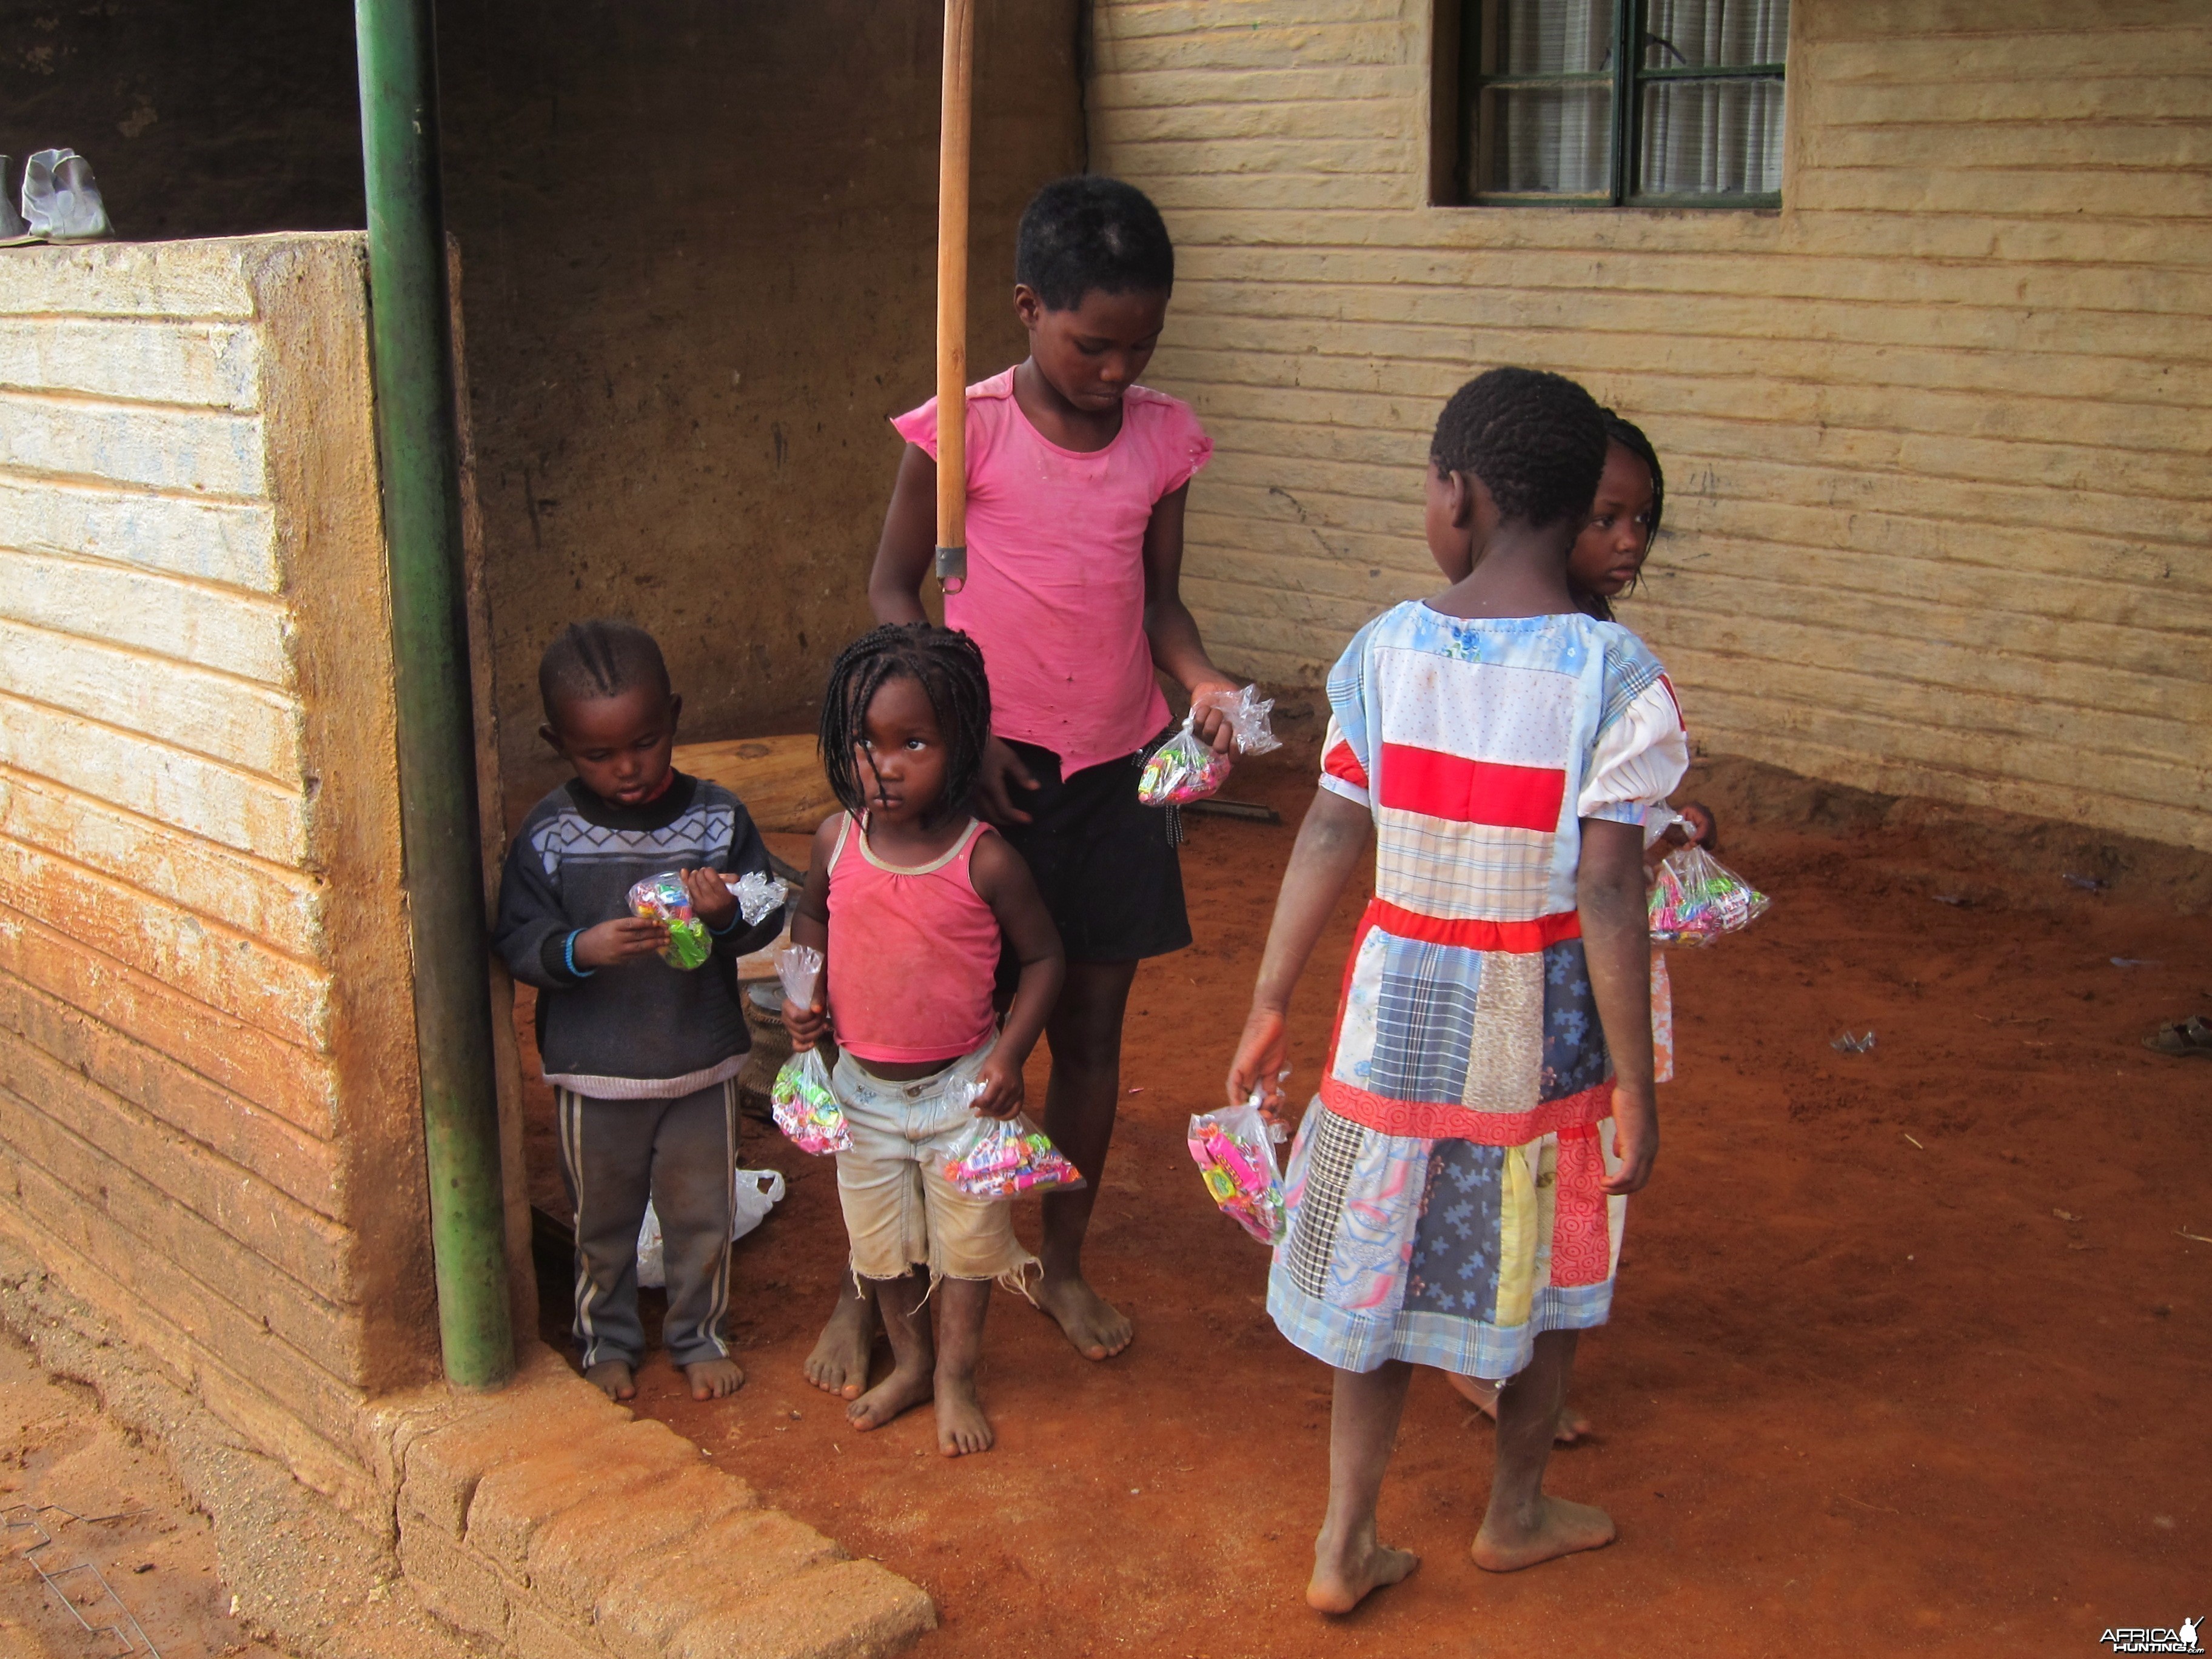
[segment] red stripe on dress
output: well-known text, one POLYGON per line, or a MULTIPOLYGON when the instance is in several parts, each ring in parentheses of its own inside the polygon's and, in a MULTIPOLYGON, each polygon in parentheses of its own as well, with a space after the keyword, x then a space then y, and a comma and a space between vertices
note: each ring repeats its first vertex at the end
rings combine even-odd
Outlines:
POLYGON ((1416 912, 1377 897, 1370 901, 1365 920, 1394 935, 1419 941, 1485 951, 1532 954, 1553 944, 1581 937, 1578 911, 1571 910, 1521 921, 1439 918, 1416 912))
POLYGON ((1610 1274, 1609 1205, 1602 1186, 1607 1172, 1595 1126, 1578 1125, 1559 1131, 1554 1192, 1554 1224, 1552 1242, 1551 1282, 1558 1287, 1571 1287, 1602 1284, 1610 1274))
POLYGON ((1347 740, 1340 739, 1339 743, 1331 748, 1324 758, 1323 771, 1352 785, 1364 792, 1370 788, 1370 779, 1347 740))
POLYGON ((1376 1095, 1331 1076, 1322 1079, 1319 1092, 1323 1104, 1336 1115, 1377 1132, 1399 1137, 1432 1139, 1461 1139, 1487 1146, 1521 1146, 1548 1133, 1598 1123, 1611 1113, 1612 1079, 1574 1095, 1540 1103, 1531 1110, 1516 1113, 1479 1111, 1457 1103, 1406 1102, 1376 1095))
POLYGON ((1481 761, 1414 745, 1385 743, 1382 750, 1382 805, 1455 822, 1551 832, 1558 830, 1566 779, 1564 769, 1529 767, 1481 761))

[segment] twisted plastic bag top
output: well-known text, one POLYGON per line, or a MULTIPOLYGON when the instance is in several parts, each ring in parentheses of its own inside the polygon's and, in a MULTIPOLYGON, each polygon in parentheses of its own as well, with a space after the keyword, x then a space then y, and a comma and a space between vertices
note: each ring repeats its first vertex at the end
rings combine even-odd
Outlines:
POLYGON ((1256 685, 1247 685, 1235 694, 1221 689, 1208 690, 1194 699, 1194 709, 1218 709, 1226 716, 1233 732, 1237 752, 1249 756, 1267 753, 1282 746, 1272 731, 1270 716, 1273 700, 1258 696, 1256 685))
POLYGON ((1668 945, 1705 945, 1727 933, 1741 930, 1765 912, 1771 901, 1699 847, 1694 844, 1669 854, 1657 868, 1649 899, 1648 913, 1651 940, 1668 945))
POLYGON ((802 1009, 810 1006, 825 961, 821 953, 809 945, 794 945, 778 953, 773 960, 787 1000, 802 1009))
POLYGON ((775 876, 761 872, 750 872, 733 880, 725 878, 725 881, 736 899, 744 921, 750 927, 757 926, 783 906, 789 890, 787 884, 775 876))

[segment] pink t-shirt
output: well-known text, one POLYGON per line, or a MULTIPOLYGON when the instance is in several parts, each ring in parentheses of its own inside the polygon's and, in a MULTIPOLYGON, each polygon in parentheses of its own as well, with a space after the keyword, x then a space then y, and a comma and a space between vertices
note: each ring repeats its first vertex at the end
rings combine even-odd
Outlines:
MULTIPOLYGON (((1121 429, 1103 450, 1082 453, 1048 442, 1018 409, 1011 368, 969 389, 966 417, 968 580, 945 600, 945 622, 976 639, 989 673, 996 734, 1056 752, 1065 775, 1133 752, 1168 720, 1144 631, 1143 540, 1154 504, 1187 482, 1209 459, 1212 447, 1188 404, 1139 385, 1127 390, 1121 429)), ((936 399, 892 421, 902 438, 937 457, 936 399)))

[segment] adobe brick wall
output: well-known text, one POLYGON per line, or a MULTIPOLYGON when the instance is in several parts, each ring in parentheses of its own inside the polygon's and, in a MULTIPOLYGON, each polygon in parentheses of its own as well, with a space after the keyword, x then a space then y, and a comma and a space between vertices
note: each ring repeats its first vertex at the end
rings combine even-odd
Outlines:
POLYGON ((365 1398, 434 1376, 437 1364, 399 856, 386 598, 370 406, 362 239, 345 234, 84 249, 18 248, 0 258, 0 1231, 15 1237, 255 1443, 358 1512, 381 1508, 356 1420, 365 1398))
POLYGON ((2212 52, 2201 8, 2174 0, 2084 7, 2049 0, 1795 0, 1781 213, 1429 207, 1431 0, 1097 0, 1088 109, 1093 164, 1152 191, 1178 240, 1179 289, 1152 380, 1195 403, 1219 448, 1191 493, 1188 592, 1224 658, 1266 678, 1312 683, 1360 622, 1434 580, 1419 532, 1419 470, 1441 399, 1480 368, 1522 362, 1573 374, 1651 433, 1669 475, 1667 525, 1645 594, 1622 613, 1666 658, 1703 744, 1858 787, 2057 817, 2211 850, 2212 565, 2203 528, 2212 422, 2212 250, 2201 95, 2212 52))

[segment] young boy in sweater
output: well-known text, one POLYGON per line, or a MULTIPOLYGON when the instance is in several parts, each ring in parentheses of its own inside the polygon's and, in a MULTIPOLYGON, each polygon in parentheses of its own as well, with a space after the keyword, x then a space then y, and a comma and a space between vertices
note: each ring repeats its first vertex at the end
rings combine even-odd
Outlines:
POLYGON ((656 642, 641 628, 597 619, 568 626, 547 650, 539 667, 546 739, 577 775, 533 806, 517 831, 504 868, 494 944, 516 977, 538 988, 536 1032, 544 1076, 556 1092, 562 1173, 575 1213, 574 1331, 586 1376, 616 1400, 632 1399, 644 1341, 637 1300, 636 1243, 649 1199, 661 1220, 668 1289, 663 1342, 699 1401, 726 1396, 744 1382, 725 1338, 735 1147, 735 1079, 749 1046, 733 964, 777 933, 776 915, 748 927, 724 878, 769 870, 769 854, 744 806, 722 787, 674 771, 671 757, 680 708, 656 642), (687 973, 662 959, 666 925, 632 915, 627 894, 640 879, 678 871, 714 942, 708 961, 687 973))

